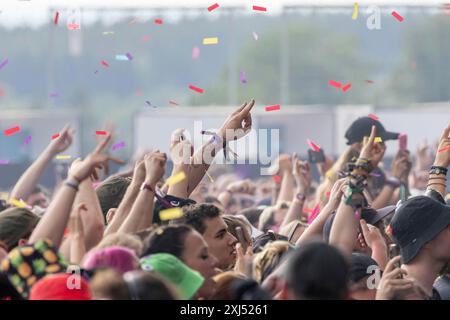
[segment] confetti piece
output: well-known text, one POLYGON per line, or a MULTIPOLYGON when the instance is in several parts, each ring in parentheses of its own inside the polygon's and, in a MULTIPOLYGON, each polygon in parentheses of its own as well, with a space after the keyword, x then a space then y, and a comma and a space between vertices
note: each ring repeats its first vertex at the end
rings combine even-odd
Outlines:
POLYGON ((160 211, 160 220, 163 220, 161 221, 176 219, 182 216, 183 216, 183 210, 180 208, 169 208, 171 209, 167 209, 160 211))
POLYGON ((7 63, 8 65, 9 60, 7 59, 3 61, 0 65, 0 71, 7 63))
POLYGON ((4 165, 9 164, 9 160, 1 159, 0 160, 0 165, 4 165))
POLYGON ((23 208, 29 207, 28 206, 26 202, 25 202, 21 199, 20 201, 16 199, 12 199, 10 200, 10 204, 11 204, 16 207, 23 208))
POLYGON ((374 120, 379 120, 379 116, 378 118, 377 116, 373 114, 369 114, 368 117, 374 120))
POLYGON ((329 85, 337 88, 341 88, 342 86, 342 84, 338 82, 333 80, 329 80, 329 85))
POLYGON ((348 84, 343 87, 342 86, 342 91, 345 92, 349 89, 351 88, 352 84, 350 83, 348 84))
POLYGON ((80 29, 80 25, 75 23, 71 23, 73 24, 69 24, 67 25, 68 29, 73 30, 78 30, 80 29))
POLYGON ((51 98, 55 98, 59 97, 59 94, 57 93, 52 93, 48 96, 51 98))
POLYGON ((382 175, 381 174, 372 172, 371 174, 370 172, 370 176, 377 177, 381 177, 382 175))
POLYGON ((273 179, 275 183, 280 183, 281 181, 281 176, 277 175, 273 175, 275 176, 272 176, 272 180, 273 179))
POLYGON ((220 4, 216 3, 212 5, 207 8, 208 11, 210 12, 218 8, 220 6, 218 5, 220 4))
POLYGON ((189 87, 190 89, 195 91, 199 93, 204 93, 204 90, 195 86, 191 85, 189 85, 189 87))
POLYGON ((373 84, 375 82, 371 80, 365 80, 365 82, 369 84, 373 84))
POLYGON ((381 137, 375 137, 374 142, 376 143, 380 142, 379 143, 383 142, 381 137))
POLYGON ((253 8, 254 11, 261 11, 266 12, 267 10, 265 7, 257 6, 254 5, 253 8))
POLYGON ((192 51, 192 59, 198 59, 200 55, 200 49, 198 47, 194 47, 192 51))
POLYGON ((320 204, 318 203, 312 210, 310 216, 308 218, 308 224, 310 224, 316 219, 320 212, 320 204))
POLYGON ((143 43, 144 42, 147 42, 150 38, 150 36, 146 35, 145 34, 142 38, 143 43))
POLYGON ((24 144, 27 145, 28 145, 31 140, 32 140, 32 136, 29 136, 25 139, 24 144))
POLYGON ((356 20, 358 17, 358 5, 356 2, 354 5, 354 10, 352 16, 352 20, 356 20))
POLYGON ((258 34, 255 32, 252 33, 252 34, 255 41, 259 40, 258 39, 258 34))
POLYGON ((450 193, 446 195, 446 200, 450 200, 450 193))
POLYGON ((205 173, 212 184, 213 182, 214 184, 214 180, 210 174, 206 171, 205 173))
POLYGON ((109 64, 104 60, 102 60, 101 63, 104 67, 108 68, 109 66, 109 64))
POLYGON ((127 56, 123 55, 116 55, 115 58, 116 60, 123 61, 127 61, 129 60, 127 56))
POLYGON ((214 38, 204 38, 203 41, 203 45, 207 45, 216 44, 218 43, 218 38, 216 37, 212 37, 214 38))
POLYGON ((439 152, 443 152, 450 149, 450 146, 448 146, 439 150, 437 151, 439 152))
POLYGON ((105 131, 96 131, 96 135, 105 135, 108 133, 105 131))
POLYGON ((174 185, 182 181, 186 178, 186 175, 183 170, 175 175, 170 177, 166 180, 166 184, 170 186, 174 185))
POLYGON ((325 194, 327 198, 329 198, 331 194, 331 192, 329 191, 327 192, 325 193, 327 194, 325 194))
POLYGON ((59 12, 57 11, 55 14, 54 21, 54 25, 57 25, 58 23, 59 16, 59 12))
POLYGON ((357 209, 355 212, 355 218, 358 220, 362 219, 361 218, 361 209, 357 209))
POLYGON ((178 105, 176 106, 180 105, 176 102, 171 100, 168 102, 173 105, 178 105))
POLYGON ((129 53, 126 53, 126 57, 130 60, 133 60, 133 56, 129 53))
POLYGON ((161 19, 155 19, 154 22, 156 24, 161 24, 159 25, 163 24, 163 20, 161 19))
POLYGON ((246 75, 244 71, 240 71, 240 79, 241 83, 245 83, 243 84, 247 83, 247 80, 246 75))
POLYGON ((56 159, 69 159, 72 157, 69 155, 60 155, 56 156, 56 159))
POLYGON ((107 31, 102 33, 104 34, 102 35, 114 35, 114 32, 112 31, 107 31))
POLYGON ((320 152, 320 147, 314 143, 314 142, 309 139, 307 139, 307 142, 310 148, 316 152, 320 152))
POLYGON ((7 136, 12 135, 20 131, 20 129, 21 131, 20 126, 16 126, 16 127, 11 128, 4 131, 4 134, 7 136))
POLYGON ((402 22, 404 19, 402 16, 395 11, 391 11, 393 12, 391 13, 394 18, 400 22, 402 22))
POLYGON ((266 112, 278 110, 280 110, 280 105, 273 105, 271 106, 266 106, 265 109, 266 112))
POLYGON ((114 144, 112 147, 113 150, 121 149, 121 148, 125 147, 125 142, 121 142, 114 144))
POLYGON ((52 135, 51 140, 53 140, 59 137, 61 135, 59 133, 57 134, 52 135))

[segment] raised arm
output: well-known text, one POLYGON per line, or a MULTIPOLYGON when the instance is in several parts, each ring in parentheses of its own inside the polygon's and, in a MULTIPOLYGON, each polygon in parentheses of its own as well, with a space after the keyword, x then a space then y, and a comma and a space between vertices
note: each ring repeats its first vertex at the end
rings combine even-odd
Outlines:
POLYGON ((110 138, 109 134, 106 139, 99 144, 94 151, 90 154, 82 161, 76 160, 69 171, 68 178, 57 193, 53 200, 50 204, 46 212, 30 236, 29 243, 33 243, 41 239, 50 239, 55 247, 59 248, 63 237, 64 229, 66 228, 74 200, 80 183, 89 177, 93 172, 95 168, 99 168, 106 162, 111 160, 117 163, 122 163, 122 161, 113 157, 106 155, 102 153, 110 138))
POLYGON ((300 216, 303 208, 304 203, 308 194, 312 178, 309 163, 306 161, 300 161, 295 153, 292 158, 293 176, 296 182, 297 187, 290 206, 281 224, 280 228, 287 224, 296 219, 300 220, 300 216))
POLYGON ((176 176, 180 174, 184 174, 186 178, 185 178, 177 183, 169 185, 167 193, 169 195, 185 199, 189 196, 188 192, 190 171, 191 169, 190 167, 191 157, 193 153, 193 147, 190 141, 187 140, 183 133, 184 129, 178 129, 173 132, 171 139, 171 144, 170 148, 173 165, 171 176, 172 177, 176 176))
POLYGON ((153 219, 153 210, 156 184, 161 179, 164 174, 167 157, 165 153, 160 153, 158 149, 150 154, 145 156, 144 161, 146 174, 144 183, 135 201, 129 214, 117 232, 128 233, 137 232, 151 226, 153 219))
POLYGON ((22 199, 26 200, 32 193, 42 175, 45 169, 52 160, 57 154, 66 150, 72 143, 73 135, 73 131, 68 124, 62 129, 58 138, 52 140, 46 148, 21 176, 15 185, 10 195, 10 199, 22 199))
POLYGON ((447 128, 443 132, 440 138, 438 148, 433 165, 435 167, 437 167, 437 170, 430 174, 427 187, 427 192, 433 190, 437 192, 445 199, 446 193, 446 176, 449 164, 450 164, 450 137, 449 139, 450 131, 450 123, 447 128), (440 173, 436 173, 438 169, 440 173))
POLYGON ((217 133, 220 141, 212 141, 211 139, 202 146, 202 148, 195 152, 190 169, 188 195, 190 195, 200 182, 217 154, 223 147, 223 141, 240 139, 250 132, 252 124, 251 110, 256 102, 252 99, 249 103, 246 102, 232 113, 225 121, 217 133))

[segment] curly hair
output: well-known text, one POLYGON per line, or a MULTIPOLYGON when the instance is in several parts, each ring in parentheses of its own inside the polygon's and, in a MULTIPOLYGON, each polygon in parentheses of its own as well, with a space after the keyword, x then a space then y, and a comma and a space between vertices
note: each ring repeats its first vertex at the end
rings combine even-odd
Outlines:
POLYGON ((219 208, 211 204, 195 204, 183 207, 183 216, 177 219, 171 220, 170 224, 185 224, 190 226, 203 235, 206 230, 206 226, 204 222, 206 219, 210 219, 215 218, 221 216, 221 212, 219 208))

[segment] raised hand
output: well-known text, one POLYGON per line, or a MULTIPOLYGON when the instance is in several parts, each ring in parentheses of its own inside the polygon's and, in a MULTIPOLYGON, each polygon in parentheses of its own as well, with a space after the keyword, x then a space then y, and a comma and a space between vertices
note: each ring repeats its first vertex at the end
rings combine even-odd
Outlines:
POLYGON ((450 137, 449 139, 450 131, 450 123, 445 130, 444 128, 444 130, 439 141, 438 150, 437 150, 434 162, 434 166, 440 166, 446 168, 449 166, 450 162, 450 137))
POLYGON ((171 139, 170 151, 172 162, 173 160, 174 165, 183 165, 181 164, 189 165, 191 162, 191 157, 193 156, 194 150, 192 143, 185 137, 184 133, 185 129, 180 128, 175 130, 172 134, 171 139))
POLYGON ((229 116, 225 121, 219 130, 218 134, 222 139, 227 139, 227 135, 235 140, 239 139, 246 135, 251 129, 252 125, 252 118, 250 112, 256 102, 253 98, 250 102, 246 102, 242 105, 229 116))
POLYGON ((166 154, 158 151, 160 150, 156 150, 149 154, 144 157, 144 161, 146 172, 146 176, 145 181, 151 185, 155 186, 157 182, 161 180, 164 175, 165 171, 165 166, 167 159, 166 154))
POLYGON ((292 171, 294 178, 296 181, 298 192, 305 194, 308 192, 311 184, 312 178, 310 167, 309 163, 306 161, 300 161, 296 153, 294 153, 292 157, 292 166, 293 170, 292 171))
POLYGON ((397 256, 390 260, 387 265, 380 282, 377 292, 376 296, 376 300, 390 300, 394 298, 396 294, 402 291, 412 289, 414 285, 414 280, 406 278, 401 278, 402 275, 407 275, 406 270, 394 266, 400 261, 401 257, 397 256))
POLYGON ((59 137, 56 138, 51 141, 46 150, 53 156, 54 156, 66 150, 71 146, 73 139, 73 135, 75 131, 71 128, 69 124, 66 124, 64 128, 61 131, 59 137))

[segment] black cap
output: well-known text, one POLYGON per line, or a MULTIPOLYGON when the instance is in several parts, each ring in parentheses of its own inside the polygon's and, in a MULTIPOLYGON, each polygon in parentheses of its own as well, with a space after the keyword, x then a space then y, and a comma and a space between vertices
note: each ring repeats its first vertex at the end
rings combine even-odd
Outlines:
POLYGON ((347 140, 347 145, 350 145, 354 143, 362 142, 365 136, 369 137, 371 133, 371 129, 374 124, 376 127, 376 136, 381 138, 383 142, 387 140, 393 140, 398 139, 399 133, 390 132, 385 130, 384 126, 382 125, 380 121, 373 119, 369 117, 360 117, 352 123, 345 133, 345 137, 347 140))
POLYGON ((181 208, 188 205, 195 204, 197 202, 191 199, 185 199, 170 195, 167 195, 163 197, 165 198, 158 198, 155 204, 153 214, 153 223, 160 224, 162 222, 159 216, 160 212, 160 211, 171 208, 175 208, 176 207, 181 208))
POLYGON ((376 261, 369 256, 365 254, 359 253, 352 253, 351 259, 350 270, 350 280, 355 283, 366 277, 367 277, 373 274, 373 270, 370 270, 369 267, 374 266, 379 267, 376 261))
POLYGON ((425 244, 433 239, 450 224, 450 207, 426 196, 416 196, 405 201, 396 211, 392 219, 390 224, 394 241, 399 245, 403 263, 408 263, 414 258, 425 244))

